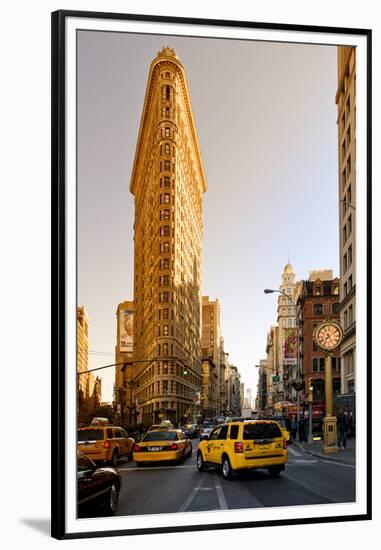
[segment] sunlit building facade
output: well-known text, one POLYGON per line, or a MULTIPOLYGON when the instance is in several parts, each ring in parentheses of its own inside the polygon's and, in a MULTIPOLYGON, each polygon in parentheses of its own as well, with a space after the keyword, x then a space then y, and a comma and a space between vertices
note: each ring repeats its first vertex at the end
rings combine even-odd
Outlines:
POLYGON ((338 47, 338 87, 336 97, 338 112, 337 122, 338 126, 339 164, 339 202, 340 260, 340 320, 344 333, 341 349, 341 386, 343 394, 355 394, 356 353, 356 211, 355 207, 356 201, 356 66, 355 47, 338 47))
POLYGON ((177 423, 194 414, 195 407, 201 388, 201 263, 203 227, 202 220, 202 208, 203 194, 207 188, 184 68, 175 52, 169 48, 163 48, 151 64, 130 185, 135 201, 134 248, 134 352, 133 380, 135 400, 142 422, 157 422, 165 416, 177 423))

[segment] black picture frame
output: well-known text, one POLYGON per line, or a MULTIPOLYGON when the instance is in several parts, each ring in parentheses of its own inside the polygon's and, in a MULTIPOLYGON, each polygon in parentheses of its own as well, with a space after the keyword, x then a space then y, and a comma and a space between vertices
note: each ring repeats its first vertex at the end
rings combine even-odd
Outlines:
POLYGON ((52 441, 51 456, 52 462, 51 535, 57 539, 64 539, 197 531, 272 526, 367 520, 372 519, 372 446, 371 442, 372 420, 371 410, 372 406, 371 384, 372 348, 371 334, 372 318, 372 245, 371 241, 372 221, 371 217, 372 145, 372 31, 368 29, 349 28, 227 20, 218 20, 115 13, 60 10, 52 13, 51 72, 52 76, 51 87, 52 98, 51 109, 51 147, 52 267, 52 314, 51 318, 52 334, 52 380, 51 389, 52 427, 51 431, 52 441), (136 529, 126 529, 107 531, 67 532, 65 522, 65 462, 66 458, 65 443, 66 422, 65 417, 66 392, 65 387, 66 342, 65 321, 66 317, 65 292, 65 253, 67 244, 65 234, 66 215, 65 128, 66 123, 65 102, 65 71, 66 55, 65 26, 68 17, 112 20, 123 20, 159 23, 182 23, 190 25, 273 30, 345 35, 359 35, 366 38, 367 102, 366 134, 367 144, 366 162, 367 210, 367 314, 367 354, 366 361, 367 383, 367 510, 364 514, 345 516, 334 516, 248 522, 223 523, 206 525, 191 525, 136 529))

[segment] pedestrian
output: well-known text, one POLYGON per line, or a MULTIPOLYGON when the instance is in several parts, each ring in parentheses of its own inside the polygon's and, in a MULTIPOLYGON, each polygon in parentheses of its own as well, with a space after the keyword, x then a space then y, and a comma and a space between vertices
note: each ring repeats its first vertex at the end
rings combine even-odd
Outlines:
POLYGON ((305 430, 305 420, 304 415, 300 418, 298 427, 299 429, 299 441, 301 442, 306 441, 305 430))
POLYGON ((296 438, 297 430, 297 425, 296 416, 294 415, 292 415, 290 426, 291 435, 293 440, 297 439, 296 438))
POLYGON ((344 410, 340 409, 339 412, 337 419, 338 442, 338 447, 342 449, 345 449, 347 445, 348 421, 346 414, 342 411, 344 410))

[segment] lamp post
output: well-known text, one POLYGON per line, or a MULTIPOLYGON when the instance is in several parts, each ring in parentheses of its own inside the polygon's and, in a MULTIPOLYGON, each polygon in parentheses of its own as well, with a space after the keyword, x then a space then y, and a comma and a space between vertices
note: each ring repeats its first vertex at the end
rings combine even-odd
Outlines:
MULTIPOLYGON (((294 299, 285 292, 281 290, 273 289, 264 289, 264 293, 267 294, 274 293, 278 293, 283 295, 289 299, 293 304, 295 308, 296 318, 297 343, 297 356, 296 360, 297 368, 297 384, 300 385, 300 368, 299 364, 300 360, 300 351, 299 346, 300 348, 299 333, 299 315, 297 305, 294 299)), ((300 389, 297 389, 297 431, 299 434, 300 403, 300 389)))

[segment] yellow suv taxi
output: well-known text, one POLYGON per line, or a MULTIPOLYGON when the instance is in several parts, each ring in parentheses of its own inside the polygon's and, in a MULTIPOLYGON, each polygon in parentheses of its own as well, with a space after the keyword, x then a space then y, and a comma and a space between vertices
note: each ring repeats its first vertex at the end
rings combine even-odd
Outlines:
POLYGON ((253 420, 233 422, 217 426, 206 439, 199 443, 197 454, 197 467, 199 471, 203 471, 209 466, 220 466, 224 479, 230 479, 235 472, 245 470, 264 468, 268 470, 271 476, 277 476, 283 470, 288 459, 288 453, 284 436, 281 427, 275 420, 253 420))
POLYGON ((77 434, 78 450, 82 452, 95 462, 110 462, 113 466, 117 466, 120 457, 125 456, 131 459, 132 453, 132 449, 135 442, 133 438, 128 437, 126 432, 122 428, 108 425, 93 424, 87 427, 79 428, 77 434))

